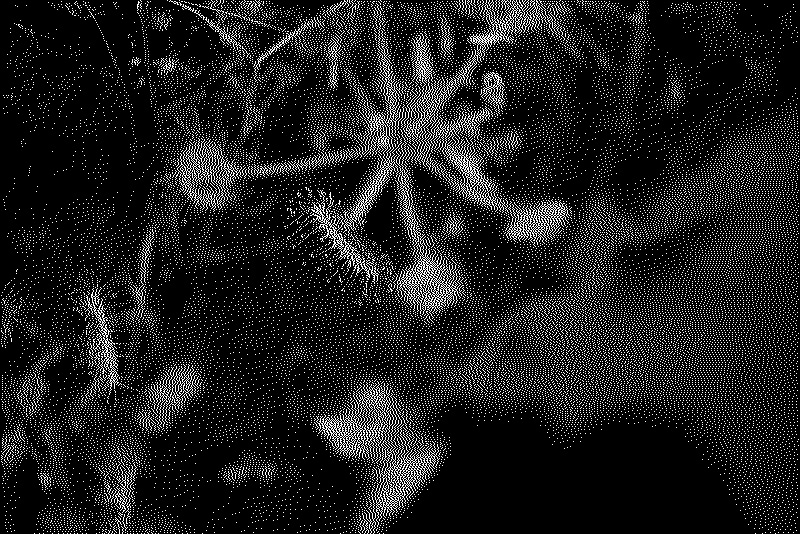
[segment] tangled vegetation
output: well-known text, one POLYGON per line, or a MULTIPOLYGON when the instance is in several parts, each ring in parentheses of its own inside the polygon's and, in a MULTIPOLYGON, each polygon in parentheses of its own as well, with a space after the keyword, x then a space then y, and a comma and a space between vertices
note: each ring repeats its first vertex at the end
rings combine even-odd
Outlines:
MULTIPOLYGON (((21 531, 34 524, 41 532, 171 532, 223 530, 240 511, 220 505, 222 518, 160 508, 148 491, 202 510, 204 481, 167 480, 178 468, 163 459, 194 439, 206 453, 235 440, 256 444, 213 468, 224 488, 260 484, 282 488, 265 523, 309 526, 318 520, 283 503, 293 495, 332 507, 314 511, 337 531, 344 513, 359 516, 350 526, 365 534, 386 527, 437 469, 446 449, 420 421, 453 401, 443 389, 479 334, 507 310, 576 278, 601 287, 613 254, 623 246, 655 243, 671 232, 637 213, 637 194, 658 187, 646 181, 684 144, 688 163, 714 141, 704 117, 730 104, 730 115, 742 114, 741 93, 753 102, 778 100, 787 94, 775 34, 730 24, 743 19, 738 4, 655 8, 647 3, 510 0, 411 3, 347 0, 319 9, 240 0, 141 0, 133 6, 97 7, 88 2, 50 2, 51 28, 30 12, 18 12, 13 46, 7 55, 22 155, 5 203, 12 256, 2 293, 0 342, 7 362, 3 376, 3 484, 18 494, 35 495, 43 503, 35 520, 9 513, 21 531), (369 462, 363 500, 313 495, 321 435, 341 459, 369 462), (590 212, 615 223, 594 241, 574 241, 590 212), (314 435, 294 459, 279 426, 314 435), (710 89, 714 66, 724 59, 742 67, 710 89), (671 41, 692 38, 702 51, 698 60, 671 41), (27 491, 19 480, 34 473, 39 489, 27 491), (51 147, 55 157, 42 157, 29 146, 51 147), (403 440, 401 461, 385 452, 403 440), (384 419, 395 410, 406 419, 393 426, 384 419), (93 39, 91 46, 69 39, 72 32, 93 39), (285 440, 274 446, 263 427, 285 440), (46 197, 38 187, 53 179, 46 197)), ((772 21, 784 35, 792 24, 772 21)))

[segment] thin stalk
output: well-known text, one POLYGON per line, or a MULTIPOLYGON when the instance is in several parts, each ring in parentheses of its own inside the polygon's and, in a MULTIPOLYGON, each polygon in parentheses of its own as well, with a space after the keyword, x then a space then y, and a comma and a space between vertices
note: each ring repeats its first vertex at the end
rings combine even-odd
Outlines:
POLYGON ((315 170, 324 169, 334 166, 366 158, 372 155, 370 151, 362 148, 341 149, 283 162, 245 167, 239 170, 241 177, 252 179, 271 177, 302 173, 315 170))
POLYGON ((426 255, 428 251, 418 215, 414 206, 414 202, 412 196, 412 178, 410 172, 406 166, 397 165, 395 171, 395 182, 397 190, 400 209, 405 226, 407 236, 411 245, 413 259, 418 260, 426 255))
POLYGON ((442 78, 432 86, 428 93, 431 97, 430 107, 440 109, 453 97, 458 90, 468 84, 470 78, 478 66, 485 58, 491 46, 490 43, 479 42, 475 46, 470 55, 457 72, 450 76, 442 78))
POLYGON ((416 34, 412 41, 411 52, 411 62, 413 69, 414 79, 420 84, 428 82, 433 77, 433 65, 430 42, 428 35, 424 31, 416 34))
POLYGON ((385 188, 390 178, 395 172, 395 166, 393 161, 389 158, 383 158, 379 162, 371 171, 367 179, 361 182, 358 192, 347 204, 347 211, 355 221, 363 220, 385 188))
POLYGON ((439 29, 438 27, 439 34, 438 45, 439 53, 445 61, 452 61, 455 43, 454 40, 452 27, 447 17, 441 16, 439 22, 439 29))
POLYGON ((463 154, 459 154, 457 150, 450 146, 445 146, 442 150, 443 155, 447 158, 450 164, 462 175, 460 180, 456 178, 456 174, 437 161, 432 158, 426 158, 425 165, 455 192, 467 201, 493 211, 505 214, 508 212, 508 203, 503 200, 499 193, 497 184, 485 176, 480 169, 463 154), (471 176, 474 172, 475 176, 471 176))
POLYGON ((241 52, 253 63, 254 59, 250 53, 239 42, 213 21, 201 13, 193 4, 177 0, 166 0, 193 13, 204 22, 219 35, 221 39, 235 49, 237 49, 241 52))
POLYGON ((344 0, 328 8, 318 15, 305 22, 296 29, 288 34, 277 43, 261 55, 256 61, 254 65, 254 72, 259 72, 262 63, 287 44, 293 40, 312 26, 320 24, 322 19, 332 14, 348 4, 352 4, 354 0, 344 0))
POLYGON ((395 116, 397 108, 397 81, 393 69, 386 26, 386 16, 383 3, 379 1, 373 1, 371 5, 373 18, 373 35, 375 42, 378 65, 377 88, 379 92, 383 91, 385 109, 388 116, 395 116))
POLYGON ((377 115, 379 111, 374 104, 367 91, 361 82, 357 77, 348 63, 343 65, 341 72, 347 83, 354 94, 356 106, 366 116, 372 116, 377 115))

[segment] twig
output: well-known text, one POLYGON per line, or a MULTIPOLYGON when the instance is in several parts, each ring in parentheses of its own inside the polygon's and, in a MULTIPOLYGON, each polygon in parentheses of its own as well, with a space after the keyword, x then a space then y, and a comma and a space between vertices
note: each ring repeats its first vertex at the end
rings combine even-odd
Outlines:
POLYGON ((251 54, 246 50, 242 44, 232 37, 224 30, 210 19, 204 15, 198 10, 191 6, 194 5, 177 0, 168 0, 168 1, 193 13, 203 20, 210 27, 218 33, 222 39, 234 47, 240 49, 251 62, 254 60, 251 54))
POLYGON ((179 0, 183 7, 188 6, 192 6, 197 8, 206 9, 242 20, 249 23, 278 31, 286 32, 286 29, 284 28, 246 17, 237 13, 206 5, 199 4, 183 0, 179 0))
POLYGON ((258 72, 262 63, 281 48, 312 26, 319 23, 321 18, 327 17, 337 11, 344 6, 353 2, 355 0, 344 0, 330 7, 315 17, 311 18, 289 34, 259 57, 254 66, 254 72, 258 72))

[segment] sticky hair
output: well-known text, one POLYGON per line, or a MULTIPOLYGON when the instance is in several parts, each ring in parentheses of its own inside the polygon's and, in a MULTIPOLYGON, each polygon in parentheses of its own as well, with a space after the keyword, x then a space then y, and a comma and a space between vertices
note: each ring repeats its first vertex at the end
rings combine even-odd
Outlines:
POLYGON ((119 355, 112 337, 113 332, 110 327, 105 305, 105 298, 104 291, 98 284, 80 293, 76 300, 78 308, 85 320, 84 330, 81 339, 80 364, 91 372, 91 382, 85 393, 85 401, 95 400, 105 396, 108 400, 119 386, 131 389, 120 381, 119 370, 119 355))
POLYGON ((311 267, 310 271, 322 277, 325 283, 360 302, 376 302, 391 289, 390 277, 392 270, 388 256, 380 251, 379 246, 364 233, 362 221, 356 219, 327 193, 317 190, 307 189, 298 193, 289 207, 289 220, 287 227, 291 246, 297 251, 304 265, 311 267))

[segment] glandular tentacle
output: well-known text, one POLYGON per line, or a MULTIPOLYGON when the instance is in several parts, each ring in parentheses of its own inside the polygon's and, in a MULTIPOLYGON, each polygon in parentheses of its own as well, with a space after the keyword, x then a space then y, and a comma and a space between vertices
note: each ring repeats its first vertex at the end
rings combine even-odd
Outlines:
POLYGON ((382 158, 373 168, 368 177, 359 186, 357 193, 348 203, 348 211, 354 219, 360 221, 364 219, 387 185, 394 172, 394 161, 390 158, 382 158))
POLYGON ((498 210, 500 191, 496 182, 492 181, 482 170, 482 160, 478 155, 469 150, 467 146, 463 144, 456 145, 445 145, 441 151, 452 167, 458 171, 458 176, 451 172, 444 172, 445 179, 453 191, 466 200, 477 205, 493 210, 498 210))
POLYGON ((397 87, 397 80, 394 71, 386 25, 386 15, 384 3, 377 0, 372 2, 373 36, 376 48, 377 72, 376 81, 378 94, 384 95, 384 111, 391 116, 396 116, 398 94, 397 87))
POLYGON ((242 175, 251 178, 261 178, 281 176, 303 173, 316 170, 322 170, 332 167, 368 158, 372 155, 370 151, 363 147, 358 147, 335 150, 331 150, 321 153, 282 162, 247 167, 242 169, 242 175))
POLYGON ((392 269, 387 257, 381 253, 379 246, 364 233, 361 222, 357 220, 338 202, 334 201, 331 195, 318 190, 308 189, 300 193, 289 209, 287 228, 291 245, 311 268, 310 272, 328 284, 336 278, 339 291, 360 302, 377 301, 388 287, 392 269))
POLYGON ((433 76, 433 64, 430 41, 428 34, 424 32, 419 32, 414 36, 411 46, 411 61, 414 80, 419 84, 427 83, 433 76))
MULTIPOLYGON (((379 114, 380 112, 371 99, 366 89, 353 71, 349 61, 345 61, 342 65, 341 73, 351 91, 355 107, 358 111, 360 118, 367 118, 379 114)), ((365 125, 369 120, 364 120, 365 125)))
POLYGON ((411 172, 406 166, 400 166, 396 169, 395 180, 397 189, 400 212, 405 226, 407 236, 411 245, 413 258, 418 259, 428 252, 425 246, 425 240, 418 214, 414 203, 413 194, 413 186, 411 172))

